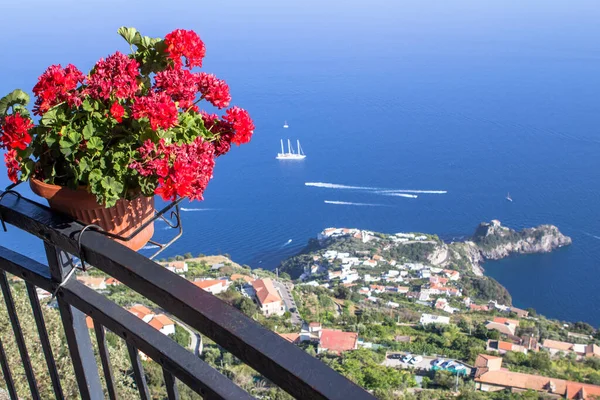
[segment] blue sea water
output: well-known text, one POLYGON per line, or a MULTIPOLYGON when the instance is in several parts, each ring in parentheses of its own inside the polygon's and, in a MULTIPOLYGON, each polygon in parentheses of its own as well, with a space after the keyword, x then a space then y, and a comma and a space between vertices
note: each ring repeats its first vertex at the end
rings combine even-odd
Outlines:
MULTIPOLYGON (((204 202, 187 204, 183 213, 185 235, 165 254, 200 253, 229 253, 235 261, 269 269, 302 248, 309 238, 328 226, 356 227, 386 232, 417 231, 436 233, 447 239, 469 236, 479 222, 497 218, 514 229, 551 222, 573 238, 573 245, 550 254, 510 258, 485 265, 486 271, 509 289, 517 307, 533 307, 546 316, 600 325, 599 291, 600 232, 598 205, 600 201, 600 88, 599 5, 596 0, 562 1, 459 0, 455 1, 304 1, 152 2, 78 2, 61 0, 34 4, 14 2, 0 4, 1 49, 0 94, 18 87, 30 90, 47 65, 72 63, 87 71, 99 57, 128 48, 115 32, 120 25, 135 26, 145 34, 159 37, 176 28, 195 29, 208 46, 204 69, 229 81, 235 103, 250 110, 257 126, 253 141, 220 159, 204 202), (305 186, 306 181, 383 189, 444 190, 445 194, 418 193, 418 198, 387 196, 374 190, 340 189, 305 186), (308 158, 300 163, 275 161, 280 139, 300 139, 308 158), (509 191, 514 202, 504 200, 509 191), (291 127, 281 128, 285 119, 291 127)), ((0 244, 40 259, 44 256, 39 241, 13 229, 0 234, 0 244)), ((157 222, 157 236, 163 240, 170 233, 157 222)), ((9 183, 1 166, 0 186, 9 183)))

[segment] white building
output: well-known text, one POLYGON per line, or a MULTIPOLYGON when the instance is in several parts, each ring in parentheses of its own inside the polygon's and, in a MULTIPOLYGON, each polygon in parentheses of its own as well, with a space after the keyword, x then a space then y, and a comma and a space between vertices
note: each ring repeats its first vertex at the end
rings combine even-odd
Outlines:
POLYGON ((351 283, 360 279, 360 277, 357 272, 353 272, 346 275, 342 280, 343 283, 351 283))
POLYGON ((431 271, 427 269, 423 269, 419 271, 419 277, 422 279, 427 279, 431 277, 431 271))
POLYGON ((424 313, 421 317, 419 322, 423 325, 432 324, 449 324, 450 322, 450 318, 445 316, 441 316, 424 313))
POLYGON ((179 274, 182 274, 188 271, 188 267, 187 262, 183 261, 173 261, 165 264, 165 268, 172 272, 179 274))
POLYGON ((363 261, 363 265, 367 267, 372 267, 372 268, 377 266, 377 261, 371 259, 369 260, 363 261))
POLYGON ((400 306, 399 303, 391 302, 393 301, 388 301, 388 303, 386 303, 387 306, 391 308, 398 308, 400 306))
POLYGON ((218 294, 223 292, 227 290, 229 286, 230 282, 226 280, 209 279, 196 281, 193 283, 200 288, 212 294, 218 294))

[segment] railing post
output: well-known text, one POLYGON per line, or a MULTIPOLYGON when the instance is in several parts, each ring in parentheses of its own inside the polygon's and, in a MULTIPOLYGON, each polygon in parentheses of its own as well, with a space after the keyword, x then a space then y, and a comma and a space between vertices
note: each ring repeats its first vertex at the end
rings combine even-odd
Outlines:
MULTIPOLYGON (((104 399, 103 389, 101 385, 99 373, 89 333, 85 320, 86 316, 81 312, 64 301, 59 292, 57 300, 75 373, 76 378, 82 399, 87 400, 99 400, 104 399)), ((44 241, 44 246, 52 280, 59 285, 74 266, 71 258, 64 253, 61 254, 57 248, 44 241)))

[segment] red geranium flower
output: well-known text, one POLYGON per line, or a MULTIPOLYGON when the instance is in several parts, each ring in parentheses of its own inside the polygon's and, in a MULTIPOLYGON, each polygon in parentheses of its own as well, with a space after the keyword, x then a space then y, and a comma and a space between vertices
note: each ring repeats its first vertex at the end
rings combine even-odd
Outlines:
POLYGON ((8 115, 4 118, 4 122, 2 126, 0 126, 0 147, 9 149, 16 149, 25 150, 32 139, 32 138, 28 131, 34 126, 30 118, 24 117, 16 111, 13 115, 8 115))
POLYGON ((197 84, 199 80, 199 76, 181 68, 180 65, 160 72, 156 74, 154 88, 158 91, 163 91, 169 95, 176 102, 178 102, 178 106, 185 110, 192 106, 196 98, 197 88, 197 84))
POLYGON ((35 115, 42 115, 52 107, 66 100, 70 106, 74 105, 79 106, 81 103, 80 94, 75 90, 78 84, 83 82, 85 78, 82 72, 78 70, 74 65, 70 64, 64 69, 59 65, 51 65, 38 79, 38 83, 34 86, 33 91, 36 96, 36 101, 33 110, 35 115))
POLYGON ((125 112, 124 107, 117 102, 114 102, 110 108, 110 112, 113 118, 119 123, 121 123, 125 112))
POLYGON ((20 164, 17 159, 17 155, 16 150, 12 149, 5 153, 4 158, 8 172, 8 176, 10 180, 14 183, 18 183, 18 173, 20 170, 20 164))
POLYGON ((108 57, 106 60, 102 59, 97 62, 88 79, 87 93, 93 98, 108 100, 113 95, 118 98, 125 99, 133 97, 138 90, 137 78, 139 75, 139 65, 137 61, 117 51, 116 53, 108 57))
POLYGON ((134 118, 139 119, 145 117, 149 119, 152 129, 156 131, 159 127, 166 130, 177 124, 178 120, 178 113, 176 105, 170 97, 164 92, 151 92, 146 96, 136 98, 132 108, 134 118))
POLYGON ((205 45, 197 34, 193 31, 189 30, 178 29, 166 35, 164 41, 167 46, 166 52, 168 56, 173 62, 175 66, 181 66, 182 62, 181 58, 185 57, 186 61, 185 66, 192 69, 194 66, 201 67, 202 65, 202 60, 205 55, 205 45))
POLYGON ((215 75, 202 72, 199 77, 198 89, 202 95, 202 97, 220 109, 229 106, 231 99, 228 85, 224 80, 218 79, 215 75))
POLYGON ((225 111, 227 115, 223 116, 223 120, 229 123, 235 133, 231 141, 239 146, 239 145, 250 142, 255 126, 247 111, 239 107, 235 106, 225 111))

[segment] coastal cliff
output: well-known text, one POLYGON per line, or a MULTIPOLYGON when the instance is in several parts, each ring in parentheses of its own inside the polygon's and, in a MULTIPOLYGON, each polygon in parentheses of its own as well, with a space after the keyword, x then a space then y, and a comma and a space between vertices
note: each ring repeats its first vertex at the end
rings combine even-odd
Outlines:
POLYGON ((472 270, 477 275, 483 275, 481 264, 486 260, 498 260, 513 254, 522 254, 545 253, 572 243, 572 239, 562 234, 555 225, 542 225, 517 231, 504 226, 497 219, 487 223, 481 223, 476 229, 470 240, 452 243, 450 247, 454 250, 453 254, 456 259, 468 260, 472 270))
POLYGON ((480 224, 473 235, 472 240, 479 248, 483 257, 490 260, 497 260, 506 257, 511 254, 520 254, 545 253, 572 243, 571 238, 562 234, 555 225, 542 225, 532 228, 528 228, 518 231, 502 226, 499 220, 493 220, 489 223, 484 223, 480 224))

